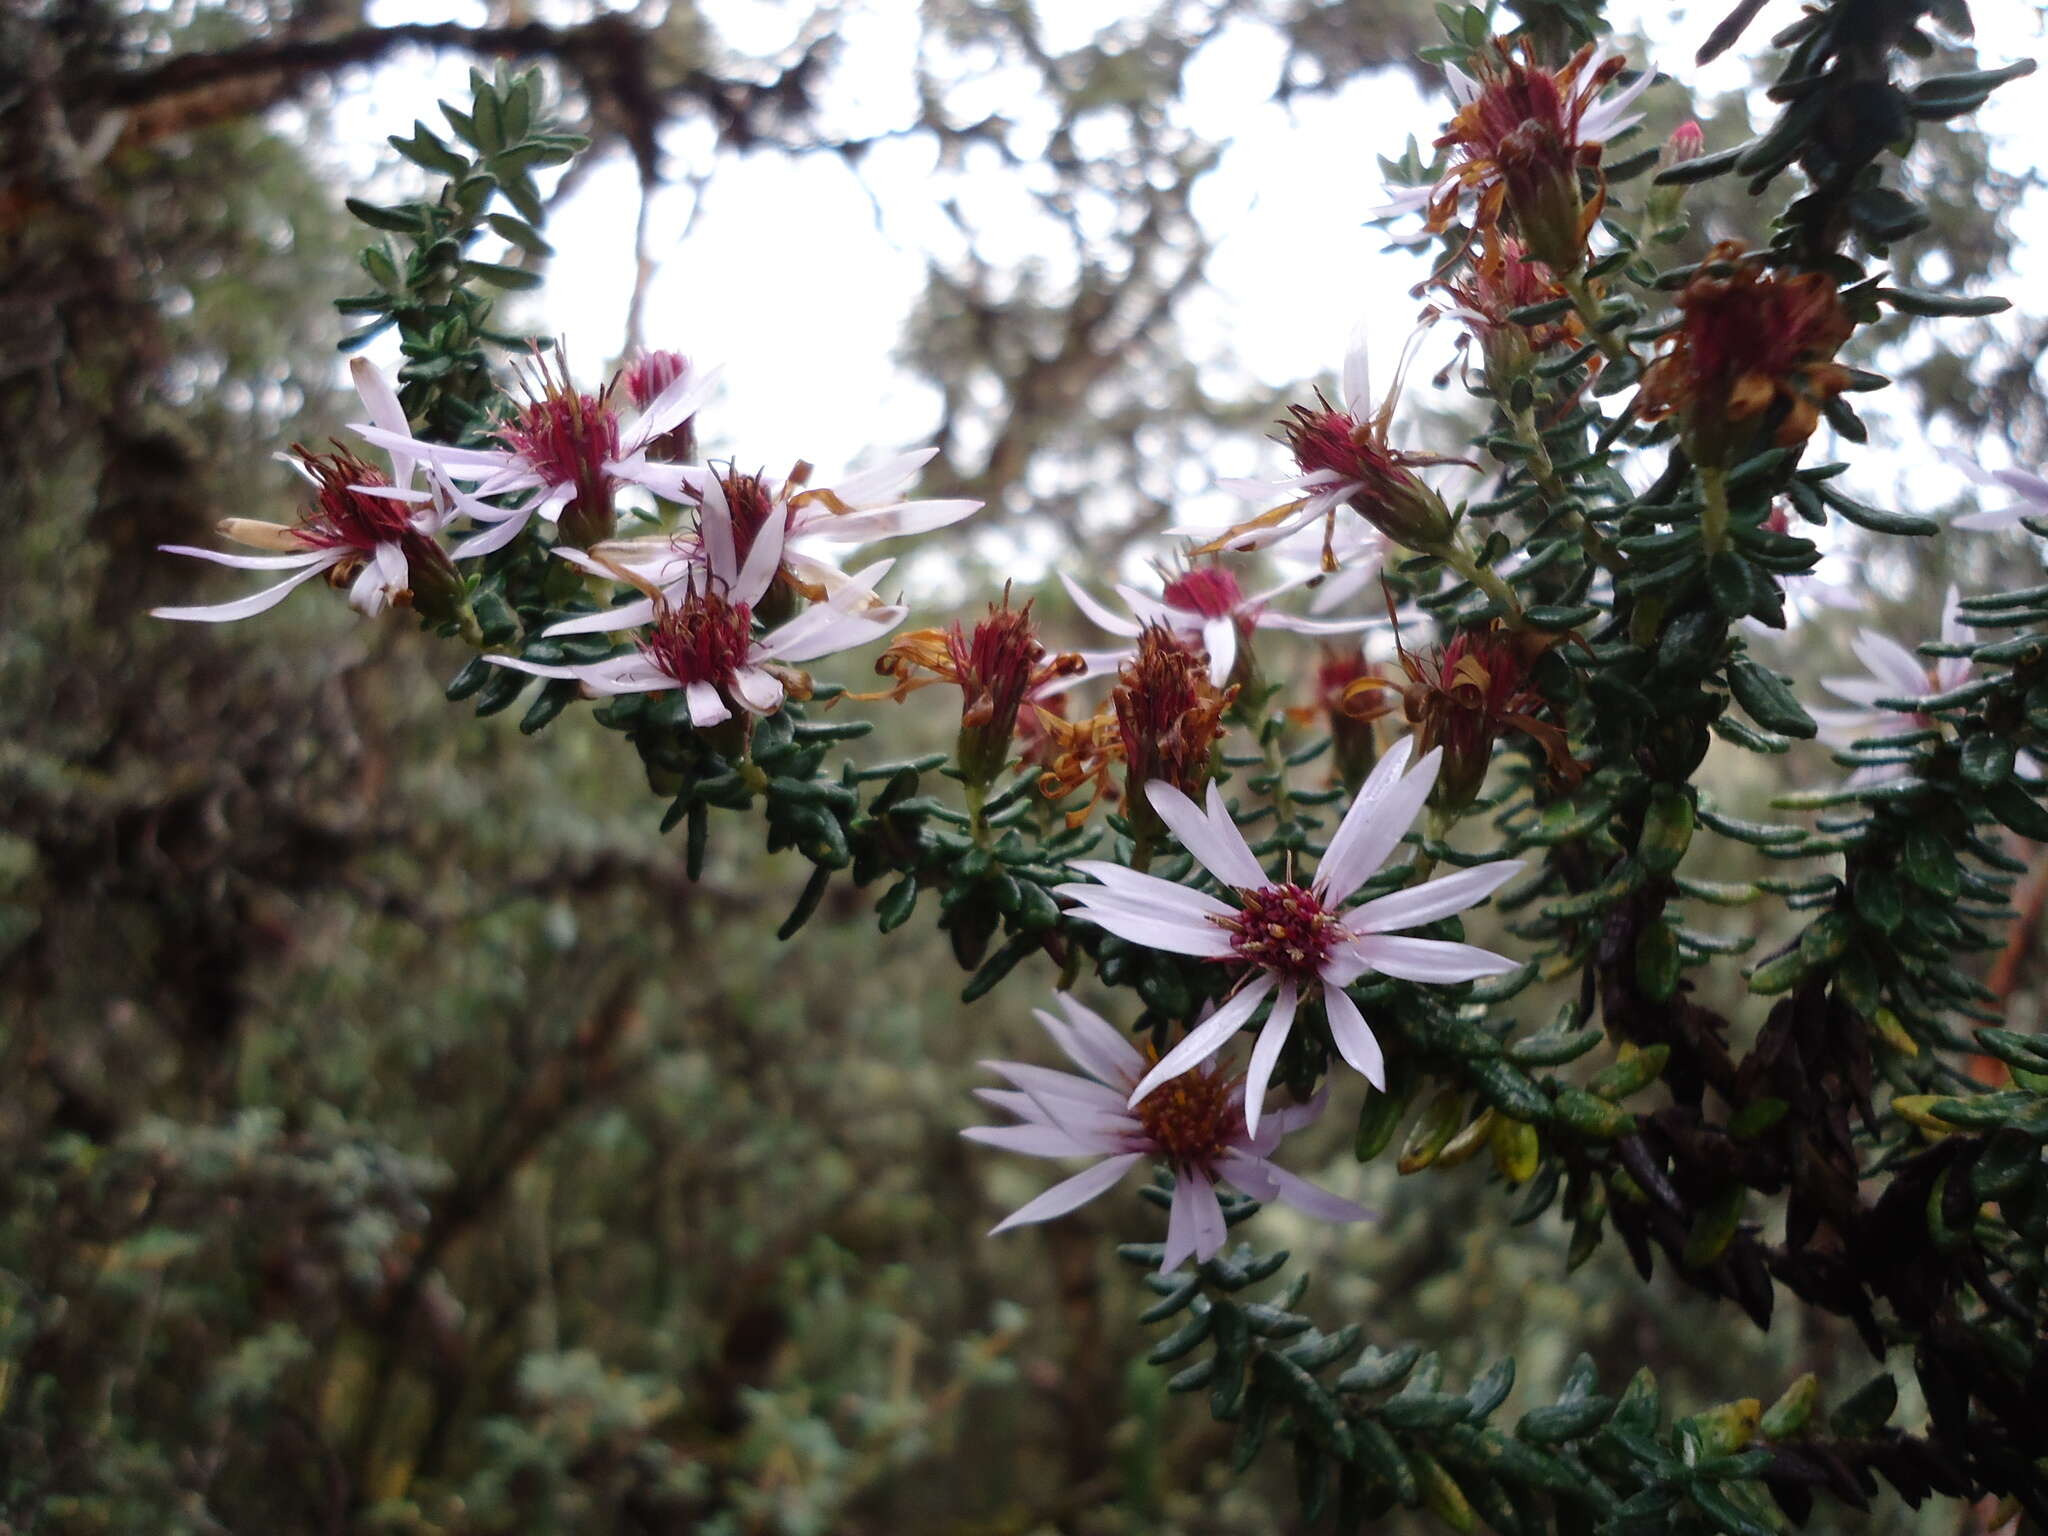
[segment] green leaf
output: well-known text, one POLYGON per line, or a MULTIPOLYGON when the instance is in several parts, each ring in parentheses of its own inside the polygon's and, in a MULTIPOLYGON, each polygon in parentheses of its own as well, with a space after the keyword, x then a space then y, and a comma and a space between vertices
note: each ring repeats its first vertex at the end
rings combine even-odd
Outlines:
POLYGON ((377 230, 414 235, 422 233, 425 228, 425 217, 415 208, 386 207, 348 196, 344 200, 346 209, 359 221, 377 230))
POLYGON ((553 247, 525 220, 502 214, 493 213, 486 215, 486 222, 492 230, 513 245, 537 257, 553 254, 553 247))
POLYGON ((1839 1405, 1829 1417, 1829 1426, 1836 1435, 1846 1438, 1861 1438, 1876 1433, 1888 1421, 1898 1404, 1898 1387, 1890 1374, 1880 1373, 1839 1405))
POLYGON ((2048 810, 2016 779, 2008 778, 1989 789, 1985 795, 1985 805, 2001 823, 2017 834, 2036 842, 2048 842, 2048 810))
POLYGON ((1993 295, 1969 296, 1895 287, 1878 287, 1874 296, 1901 313, 1923 317, 1982 317, 2002 313, 2011 307, 2009 299, 1993 295))
POLYGON ((1817 735, 1817 726, 1777 674, 1746 657, 1731 660, 1728 669, 1730 688, 1737 701, 1753 720, 1767 729, 1795 739, 1811 739, 1817 735))
POLYGON ((393 134, 388 140, 401 155, 428 170, 449 177, 463 176, 470 170, 470 162, 437 137, 422 123, 416 123, 413 137, 409 140, 393 134))
POLYGON ((494 263, 466 260, 459 264, 458 270, 465 276, 505 290, 529 290, 541 286, 544 280, 541 274, 516 267, 494 263))
POLYGON ((1395 1387, 1405 1380, 1421 1357, 1421 1346, 1411 1343, 1390 1351, 1370 1348, 1356 1364, 1335 1379, 1336 1390, 1364 1392, 1384 1390, 1395 1387))

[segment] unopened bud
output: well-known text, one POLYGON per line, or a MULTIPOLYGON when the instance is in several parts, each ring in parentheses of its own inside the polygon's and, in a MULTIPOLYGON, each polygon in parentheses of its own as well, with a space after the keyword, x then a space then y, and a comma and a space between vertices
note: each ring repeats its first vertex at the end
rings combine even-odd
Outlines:
MULTIPOLYGON (((1665 238, 1675 238, 1679 231, 1678 223, 1686 190, 1684 185, 1654 185, 1647 200, 1648 227, 1655 235, 1670 232, 1665 238)), ((1688 119, 1675 129, 1667 140, 1659 160, 1659 169, 1664 170, 1697 159, 1704 151, 1704 134, 1698 122, 1688 119)))

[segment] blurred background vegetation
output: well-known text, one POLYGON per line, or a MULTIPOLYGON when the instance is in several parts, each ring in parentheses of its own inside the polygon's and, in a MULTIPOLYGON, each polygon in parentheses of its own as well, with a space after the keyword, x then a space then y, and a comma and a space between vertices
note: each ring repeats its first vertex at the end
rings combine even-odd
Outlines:
MULTIPOLYGON (((1031 971, 967 1010, 943 941, 916 923, 885 944, 844 886, 793 946, 772 939, 805 870, 726 834, 694 886, 620 744, 569 717, 532 741, 439 697, 456 659, 397 620, 367 624, 322 592, 222 630, 148 622, 146 607, 192 597, 193 574, 155 546, 199 539, 219 514, 274 515, 291 490, 273 452, 340 431, 334 297, 352 285, 330 109, 342 90, 405 91, 427 48, 543 61, 600 163, 701 182, 761 155, 862 158, 834 125, 836 9, 786 7, 788 45, 751 55, 726 41, 722 4, 477 6, 443 27, 358 0, 48 0, 0 15, 0 1212, 0 1530, 64 1532, 1266 1532, 1293 1501, 1227 1475, 1227 1445, 1141 1362, 1140 1294, 1109 1250, 1156 1219, 1129 1197, 993 1242, 981 1234, 1046 1172, 964 1148, 977 1057, 1039 1055, 1028 1013, 1052 978, 1031 971), (664 160, 676 132, 703 152, 664 160)), ((1435 26, 1423 0, 1250 0, 1106 8, 1091 42, 1055 48, 1031 6, 928 0, 918 122, 952 175, 996 159, 1034 187, 1050 244, 973 228, 930 268, 899 355, 941 401, 931 493, 986 497, 985 520, 1035 519, 1078 571, 1105 572, 1153 537, 1217 443, 1255 440, 1290 391, 1220 391, 1200 362, 1228 348, 1201 319, 1214 240, 1193 202, 1217 152, 1173 112, 1190 61, 1236 26, 1277 35, 1282 69, 1246 89, 1309 98, 1404 69, 1435 26), (998 73, 1017 101, 967 90, 998 73)), ((1613 1243, 1568 1277, 1558 1217, 1525 1228, 1482 1161, 1405 1180, 1351 1163, 1342 1099, 1301 1159, 1385 1218, 1343 1234, 1261 1217, 1307 1258, 1330 1310, 1442 1350, 1452 1371, 1512 1351, 1534 1402, 1583 1348, 1616 1380, 1648 1359, 1680 1402, 1772 1395, 1802 1369, 1845 1387, 1870 1371, 1855 1343, 1787 1306, 1763 1337, 1726 1306, 1635 1277, 1613 1243)), ((1875 359, 1906 372, 1887 417, 1899 463, 1931 463, 1914 422, 2038 465, 2048 436, 2033 378, 2048 308, 2020 290, 2018 320, 1937 328, 1948 349, 1875 359)), ((1933 134, 1911 163, 1941 216, 1898 260, 1918 286, 1999 284, 2032 171, 1964 125, 1933 134)), ((1955 568, 1888 569, 1844 551, 1866 613, 1809 612, 1781 662, 1804 677, 1841 670, 1857 624, 1931 637, 1943 590, 2039 579, 2021 542, 1928 540, 1955 568)), ((1816 747, 1771 770, 1738 753, 1709 782, 1737 815, 1831 771, 1816 747)), ((1369 209, 1398 125, 1368 120, 1330 174, 1329 196, 1369 209)), ((928 693, 885 719, 890 749, 944 741, 946 701, 928 693)), ((1712 147, 1746 136, 1748 100, 1698 101, 1712 147)), ((2019 1028, 2039 1010, 2023 946, 2001 968, 2019 1028)), ((1040 609, 1064 643, 1095 643, 1053 588, 1040 609)), ((1954 1529, 1957 1511, 1888 1509, 1876 1526, 1954 1529)), ((983 596, 998 574, 963 552, 947 590, 983 596)), ((1748 217, 1700 198, 1701 239, 1748 217)), ((1707 878, 1759 874, 1727 843, 1707 878)), ((1660 135, 1682 115, 1677 90, 1651 96, 1660 135)), ((1744 1013, 1733 974, 1709 1005, 1744 1013)))

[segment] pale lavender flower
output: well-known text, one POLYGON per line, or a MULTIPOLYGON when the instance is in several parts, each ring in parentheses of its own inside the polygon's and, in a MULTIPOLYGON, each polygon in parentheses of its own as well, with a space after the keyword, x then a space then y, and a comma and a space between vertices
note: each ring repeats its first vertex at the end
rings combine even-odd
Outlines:
POLYGON ((2048 518, 2048 480, 2037 474, 2017 469, 1989 471, 1959 452, 1945 451, 1943 457, 1976 484, 2003 489, 2018 497, 2016 502, 1961 515, 1951 520, 1951 526, 1971 530, 1995 530, 2019 526, 2023 519, 2048 518))
MULTIPOLYGON (((312 489, 314 497, 294 525, 240 517, 222 518, 216 530, 230 541, 267 553, 241 554, 195 546, 163 545, 163 550, 239 569, 292 571, 284 580, 245 597, 218 604, 156 608, 151 616, 176 621, 229 622, 262 613, 282 602, 297 587, 323 574, 336 584, 348 583, 349 604, 370 617, 417 594, 432 608, 446 606, 461 590, 459 581, 436 537, 454 512, 451 495, 414 489, 416 457, 394 449, 389 473, 345 451, 323 454, 300 448, 283 457, 312 489)), ((388 379, 360 357, 351 366, 352 379, 371 419, 395 435, 406 433, 406 416, 388 379)))
POLYGON ((1270 995, 1274 1005, 1253 1049, 1248 1073, 1247 1113, 1253 1131, 1271 1074, 1303 998, 1320 993, 1333 1042, 1342 1057, 1376 1086, 1385 1087, 1384 1062, 1377 1040, 1345 988, 1370 972, 1423 983, 1449 984, 1514 970, 1515 962, 1473 945, 1406 936, 1397 933, 1453 915, 1487 898, 1523 867, 1519 861, 1494 861, 1382 896, 1345 911, 1343 904, 1392 854, 1423 805, 1437 777, 1442 748, 1433 749, 1409 772, 1414 740, 1406 736, 1380 760, 1334 834, 1308 887, 1268 877, 1230 817, 1217 786, 1209 785, 1206 811, 1173 787, 1153 780, 1146 788, 1150 803, 1198 862, 1232 893, 1234 904, 1183 885, 1102 861, 1076 861, 1073 867, 1101 884, 1062 884, 1054 892, 1077 905, 1073 915, 1139 945, 1245 967, 1234 995, 1164 1056, 1139 1083, 1131 1103, 1215 1054, 1270 995))
MULTIPOLYGON (((797 584, 830 597, 852 578, 816 551, 796 547, 802 540, 850 545, 925 532, 959 522, 984 504, 970 499, 909 500, 901 494, 938 450, 929 448, 892 456, 873 467, 848 474, 831 486, 810 486, 808 465, 784 479, 699 466, 680 467, 676 484, 681 497, 700 504, 699 528, 690 532, 607 540, 584 552, 559 548, 558 553, 598 575, 627 573, 638 582, 671 595, 684 589, 705 566, 708 548, 702 530, 706 516, 728 525, 739 561, 748 561, 758 532, 772 524, 780 531, 780 563, 797 584)), ((564 634, 630 627, 652 619, 652 601, 560 623, 547 633, 564 634)))
POLYGON ((1007 1089, 978 1089, 977 1096, 1016 1117, 1016 1125, 967 1128, 965 1138, 1039 1158, 1094 1157, 1101 1160, 1047 1190, 992 1229, 992 1234, 1064 1215, 1106 1191, 1142 1160, 1161 1159, 1171 1166, 1175 1181, 1161 1270, 1170 1272, 1191 1257, 1201 1262, 1221 1251, 1227 1231, 1215 1187, 1222 1180, 1260 1201, 1278 1200, 1317 1218, 1343 1223, 1365 1219, 1371 1213, 1276 1166, 1269 1159, 1283 1135, 1316 1119, 1327 1095, 1267 1114, 1259 1131, 1246 1124, 1244 1083, 1212 1064, 1180 1076, 1170 1087, 1134 1105, 1127 1100, 1146 1071, 1147 1059, 1108 1022, 1064 993, 1056 998, 1065 1020, 1041 1009, 1034 1014, 1081 1075, 1005 1060, 982 1063, 1013 1086, 1007 1089))
MULTIPOLYGON (((756 637, 752 614, 780 568, 784 518, 774 516, 757 534, 744 564, 736 556, 730 519, 720 502, 702 508, 706 564, 683 584, 679 600, 657 595, 638 605, 654 628, 635 651, 593 663, 557 666, 500 655, 486 656, 488 662, 544 677, 577 679, 593 696, 683 689, 692 723, 707 728, 731 717, 735 707, 760 716, 776 712, 785 698, 789 667, 877 640, 901 622, 908 610, 879 600, 873 589, 893 562, 880 561, 851 576, 826 601, 809 606, 778 627, 756 637)), ((615 608, 598 627, 607 631, 638 626, 615 608)))
MULTIPOLYGON (((1810 708, 1824 741, 1844 748, 1856 740, 1910 734, 1935 724, 1930 716, 1879 705, 1881 699, 1911 700, 1947 692, 1969 681, 1973 664, 1964 656, 1938 657, 1932 670, 1902 643, 1872 628, 1860 630, 1850 649, 1867 670, 1863 676, 1823 677, 1822 686, 1855 709, 1810 708)), ((1943 644, 1964 644, 1972 637, 1960 617, 1960 591, 1952 584, 1946 592, 1940 634, 1943 644)), ((1865 765, 1854 772, 1848 782, 1853 786, 1882 782, 1904 775, 1905 763, 1865 765)))
MULTIPOLYGON (((1205 563, 1168 578, 1158 599, 1121 583, 1114 588, 1130 612, 1119 615, 1063 571, 1059 577, 1082 612, 1108 632, 1135 642, 1146 625, 1163 625, 1191 644, 1200 644, 1208 654, 1210 682, 1219 688, 1227 682, 1236 665, 1240 642, 1254 629, 1270 629, 1317 636, 1359 632, 1378 621, 1371 617, 1354 620, 1328 620, 1297 617, 1270 607, 1273 599, 1313 578, 1300 575, 1264 592, 1246 595, 1235 576, 1224 566, 1205 563)), ((1135 654, 1135 647, 1112 653, 1109 661, 1115 665, 1135 654)))
POLYGON ((597 394, 580 392, 561 374, 540 371, 534 395, 498 428, 498 448, 457 447, 418 440, 401 423, 397 431, 376 420, 352 428, 377 446, 426 462, 445 480, 467 482, 476 501, 466 507, 474 520, 492 525, 452 551, 458 559, 482 555, 510 544, 535 516, 555 524, 582 502, 585 519, 598 528, 609 528, 614 494, 620 486, 635 485, 672 500, 685 495, 685 466, 658 462, 649 452, 701 409, 715 386, 717 371, 697 368, 680 359, 673 378, 630 422, 623 421, 612 401, 622 386, 618 377, 597 394), (524 502, 510 508, 487 504, 487 497, 525 496, 524 502))

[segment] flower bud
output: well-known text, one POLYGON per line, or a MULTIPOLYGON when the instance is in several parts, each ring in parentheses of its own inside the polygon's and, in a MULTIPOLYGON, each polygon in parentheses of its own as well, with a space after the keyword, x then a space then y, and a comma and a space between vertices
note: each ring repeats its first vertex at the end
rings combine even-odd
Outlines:
MULTIPOLYGON (((664 350, 643 350, 635 354, 620 371, 619 378, 636 410, 643 410, 689 370, 689 359, 681 353, 664 350)), ((658 462, 689 463, 695 458, 695 419, 693 415, 647 445, 645 451, 647 457, 658 462)))
MULTIPOLYGON (((1655 235, 1672 229, 1667 239, 1676 239, 1679 218, 1687 188, 1683 185, 1659 184, 1651 187, 1646 203, 1648 229, 1655 235)), ((1699 158, 1704 150, 1704 134, 1697 121, 1688 119, 1675 129, 1667 140, 1659 159, 1659 170, 1666 170, 1699 158)))

